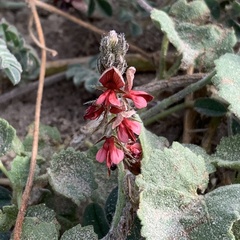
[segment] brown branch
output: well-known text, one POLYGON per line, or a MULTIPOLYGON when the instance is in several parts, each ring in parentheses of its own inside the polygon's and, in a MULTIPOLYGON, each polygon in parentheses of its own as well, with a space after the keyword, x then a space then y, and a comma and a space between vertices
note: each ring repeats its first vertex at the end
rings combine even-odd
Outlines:
MULTIPOLYGON (((39 0, 35 0, 36 6, 37 6, 48 11, 59 15, 81 26, 89 30, 102 36, 106 34, 106 32, 98 28, 93 25, 82 20, 71 15, 66 12, 64 12, 61 10, 53 6, 43 2, 39 0)), ((128 41, 130 49, 139 53, 145 57, 151 60, 152 60, 152 56, 151 55, 140 48, 133 44, 128 41)))
MULTIPOLYGON (((40 121, 41 105, 43 92, 45 72, 46 62, 46 49, 44 48, 42 49, 41 50, 41 65, 40 72, 38 89, 36 103, 35 116, 35 120, 33 138, 33 143, 31 161, 30 165, 29 174, 24 192, 23 192, 21 204, 18 214, 14 231, 14 240, 19 240, 21 239, 22 227, 25 214, 27 207, 28 202, 33 184, 34 175, 38 150, 39 128, 40 121)), ((39 39, 40 44, 45 47, 45 41, 43 32, 41 24, 35 4, 35 0, 29 0, 29 5, 31 9, 34 19, 39 39)))
POLYGON ((143 90, 151 94, 155 95, 159 94, 164 91, 169 90, 173 90, 177 88, 180 88, 185 87, 191 84, 200 80, 208 74, 201 73, 197 73, 199 74, 186 75, 182 75, 175 77, 173 77, 168 80, 158 80, 152 81, 148 83, 134 88, 136 90, 140 90, 145 89, 143 90))

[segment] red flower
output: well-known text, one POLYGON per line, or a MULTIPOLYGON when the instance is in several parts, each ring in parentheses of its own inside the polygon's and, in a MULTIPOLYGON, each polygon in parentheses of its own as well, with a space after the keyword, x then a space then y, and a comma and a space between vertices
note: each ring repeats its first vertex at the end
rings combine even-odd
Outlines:
POLYGON ((104 107, 103 106, 95 105, 94 104, 90 106, 86 109, 86 111, 84 115, 84 119, 87 120, 85 119, 93 120, 97 119, 99 116, 100 118, 100 116, 104 110, 104 107))
POLYGON ((127 146, 127 148, 130 152, 131 156, 135 158, 136 159, 140 159, 142 155, 142 149, 140 143, 134 143, 132 144, 127 144, 126 148, 127 146))
POLYGON ((103 105, 108 107, 115 106, 119 107, 121 106, 121 102, 119 100, 116 95, 116 92, 113 90, 109 90, 111 89, 107 90, 104 93, 100 95, 96 101, 96 104, 100 105, 103 104, 103 105))
POLYGON ((118 139, 122 142, 125 143, 129 142, 129 139, 135 142, 136 141, 136 137, 135 134, 139 135, 141 131, 141 124, 138 122, 129 118, 121 117, 122 118, 119 122, 119 119, 116 119, 115 123, 113 124, 113 128, 115 128, 116 127, 118 139))
POLYGON ((113 165, 111 164, 116 164, 116 165, 123 160, 124 156, 124 152, 120 149, 118 149, 115 145, 115 138, 112 136, 107 138, 106 139, 101 150, 100 148, 96 155, 96 160, 101 163, 105 161, 103 160, 106 160, 107 167, 109 168, 113 165))
POLYGON ((151 101, 154 98, 151 95, 143 91, 139 91, 131 90, 133 85, 134 73, 135 75, 136 69, 133 67, 129 67, 126 73, 127 83, 125 86, 125 90, 126 94, 122 96, 125 98, 127 98, 132 100, 136 108, 140 109, 143 108, 147 106, 147 102, 151 101))
POLYGON ((111 67, 103 72, 103 73, 100 77, 99 82, 101 82, 103 86, 109 89, 118 89, 118 90, 124 86, 125 84, 125 83, 120 71, 116 68, 115 67, 111 67))

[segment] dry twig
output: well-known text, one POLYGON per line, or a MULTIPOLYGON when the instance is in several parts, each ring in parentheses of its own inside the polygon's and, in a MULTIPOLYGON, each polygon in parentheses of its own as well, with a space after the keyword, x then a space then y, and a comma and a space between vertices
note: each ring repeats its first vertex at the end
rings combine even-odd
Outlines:
POLYGON ((34 19, 40 43, 44 48, 41 49, 41 65, 40 72, 38 89, 36 103, 35 115, 35 119, 33 139, 33 143, 31 160, 30 165, 29 174, 24 192, 23 192, 21 204, 18 214, 14 231, 14 240, 21 240, 22 227, 25 214, 27 207, 28 202, 33 184, 34 175, 36 163, 36 159, 38 151, 39 128, 40 121, 41 105, 43 91, 46 63, 46 56, 45 41, 40 20, 38 14, 35 3, 35 0, 29 0, 29 5, 31 9, 34 19))

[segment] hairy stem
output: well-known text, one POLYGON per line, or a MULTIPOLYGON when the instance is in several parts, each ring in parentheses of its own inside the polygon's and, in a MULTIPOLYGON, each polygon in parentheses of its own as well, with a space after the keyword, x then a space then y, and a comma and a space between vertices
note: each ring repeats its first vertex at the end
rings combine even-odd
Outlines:
MULTIPOLYGON (((21 204, 18 214, 14 231, 14 240, 20 240, 21 238, 22 228, 24 217, 27 207, 28 202, 33 184, 34 175, 38 150, 39 128, 40 120, 41 106, 44 83, 44 82, 46 63, 46 49, 44 48, 42 49, 41 50, 41 66, 40 70, 38 90, 37 95, 35 113, 35 118, 33 138, 33 143, 31 161, 30 165, 29 174, 24 192, 23 193, 21 204)), ((29 3, 34 19, 39 39, 39 43, 40 42, 42 46, 45 46, 45 41, 43 32, 41 24, 35 4, 35 0, 30 0, 29 3)))
POLYGON ((163 79, 165 78, 166 68, 166 60, 167 54, 169 43, 169 41, 165 33, 162 40, 160 55, 159 63, 159 67, 158 78, 163 79))
POLYGON ((153 9, 154 8, 150 6, 146 1, 142 0, 137 0, 137 2, 139 5, 140 6, 146 11, 150 13, 153 9))
POLYGON ((26 7, 26 4, 23 2, 16 2, 3 0, 1 1, 0 2, 0 8, 15 10, 26 7))
POLYGON ((153 123, 170 115, 171 115, 171 114, 184 109, 187 108, 192 108, 194 104, 194 102, 192 101, 188 101, 190 102, 185 102, 177 105, 164 111, 159 113, 152 117, 147 119, 144 121, 144 125, 147 126, 153 123))
POLYGON ((141 117, 144 122, 147 119, 152 117, 171 105, 176 102, 182 99, 189 94, 196 91, 196 90, 200 89, 204 86, 211 82, 212 77, 216 74, 216 71, 215 70, 211 72, 211 73, 201 80, 197 82, 190 85, 182 90, 162 101, 155 106, 141 114, 141 117))
POLYGON ((0 169, 9 180, 9 175, 7 170, 3 164, 1 160, 0 161, 0 169))
POLYGON ((173 64, 168 70, 165 74, 164 76, 166 80, 167 79, 171 77, 177 73, 181 64, 182 56, 183 55, 179 55, 173 64))
POLYGON ((125 208, 126 198, 124 192, 124 178, 125 174, 123 162, 122 162, 118 164, 118 197, 117 201, 116 208, 112 222, 111 229, 112 229, 116 228, 120 220, 122 213, 124 206, 125 208))

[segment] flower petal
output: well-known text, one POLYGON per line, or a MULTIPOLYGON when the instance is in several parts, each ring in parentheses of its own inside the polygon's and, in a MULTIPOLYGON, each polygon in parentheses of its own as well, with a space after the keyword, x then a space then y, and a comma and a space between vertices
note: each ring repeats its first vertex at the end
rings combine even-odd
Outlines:
POLYGON ((108 96, 109 92, 110 91, 106 91, 100 95, 96 101, 97 106, 98 105, 102 105, 100 104, 104 103, 108 96))
POLYGON ((126 76, 127 80, 124 90, 128 92, 132 89, 133 85, 134 75, 136 71, 137 70, 133 67, 129 67, 126 72, 126 76))
POLYGON ((114 147, 113 151, 110 152, 110 156, 111 160, 112 163, 117 164, 121 161, 123 160, 124 156, 124 152, 121 150, 115 147, 114 147))
POLYGON ((118 127, 118 131, 117 132, 118 138, 121 142, 126 143, 129 141, 129 134, 125 126, 121 123, 118 127))
POLYGON ((99 149, 96 155, 96 160, 101 163, 104 162, 105 158, 106 160, 107 155, 107 151, 103 148, 102 148, 100 149, 99 149))
POLYGON ((132 130, 135 134, 140 135, 141 131, 141 124, 138 122, 133 120, 125 119, 124 119, 126 127, 127 127, 132 130))
POLYGON ((139 109, 143 108, 147 106, 147 102, 151 101, 153 98, 154 97, 149 94, 143 91, 136 91, 132 90, 123 96, 126 98, 132 99, 132 102, 133 100, 135 106, 139 109))
POLYGON ((116 106, 120 107, 121 105, 120 100, 119 102, 119 98, 118 100, 115 92, 111 90, 111 92, 109 94, 108 99, 109 103, 115 106, 116 106))
POLYGON ((103 73, 100 77, 99 82, 101 82, 103 86, 109 89, 119 89, 125 85, 125 83, 120 71, 116 68, 115 67, 111 67, 103 72, 103 73))

